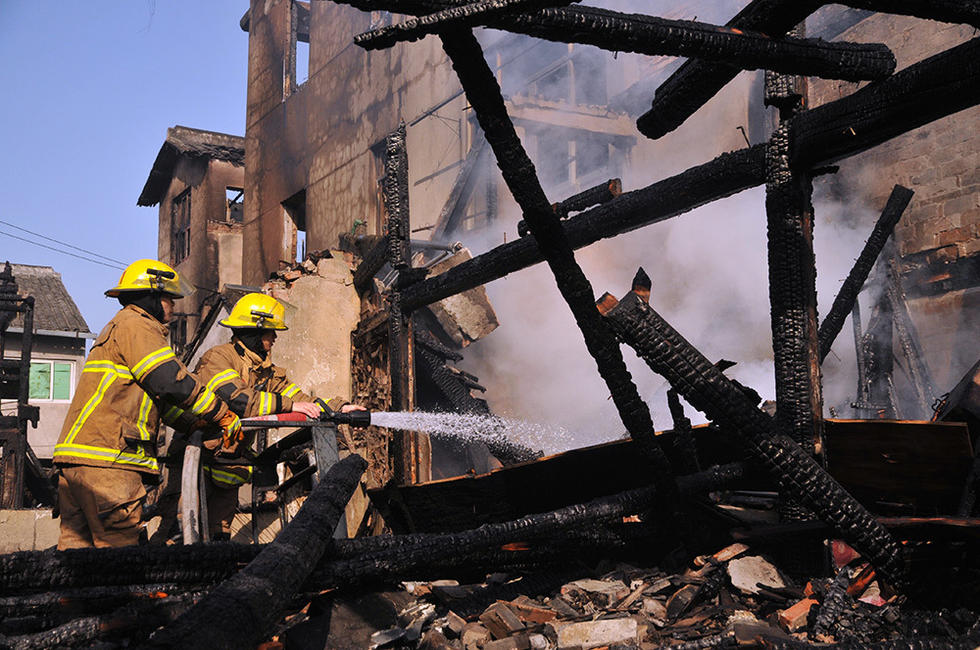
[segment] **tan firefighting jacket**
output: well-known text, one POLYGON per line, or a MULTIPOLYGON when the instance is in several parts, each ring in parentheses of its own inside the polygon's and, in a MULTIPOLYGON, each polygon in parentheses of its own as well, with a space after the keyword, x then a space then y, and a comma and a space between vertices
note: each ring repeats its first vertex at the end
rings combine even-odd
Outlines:
MULTIPOLYGON (((197 364, 195 372, 217 396, 226 402, 231 410, 243 418, 282 413, 291 411, 294 402, 308 402, 314 399, 289 380, 282 368, 275 366, 267 356, 264 360, 234 337, 231 343, 219 345, 205 352, 197 364)), ((251 475, 251 468, 247 466, 210 464, 204 468, 215 483, 223 487, 234 487, 248 481, 251 475)), ((346 403, 343 399, 334 398, 326 402, 329 407, 336 410, 346 403)))
POLYGON ((167 327, 140 308, 130 304, 118 312, 99 334, 87 358, 53 455, 54 463, 113 467, 149 473, 159 472, 155 456, 157 431, 162 411, 167 424, 183 431, 202 421, 216 425, 227 411, 227 406, 181 364, 167 341, 167 327))

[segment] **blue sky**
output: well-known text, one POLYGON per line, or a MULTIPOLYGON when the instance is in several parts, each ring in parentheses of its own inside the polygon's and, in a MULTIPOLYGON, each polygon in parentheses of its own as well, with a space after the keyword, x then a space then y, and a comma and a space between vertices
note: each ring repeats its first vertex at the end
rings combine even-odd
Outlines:
POLYGON ((53 266, 61 275, 91 329, 97 332, 119 307, 102 293, 119 279, 120 270, 85 261, 10 237, 7 233, 80 255, 88 255, 19 230, 16 226, 125 263, 143 257, 156 258, 157 208, 136 207, 136 202, 169 126, 177 124, 244 136, 248 35, 239 28, 239 20, 248 7, 248 0, 90 0, 83 2, 56 0, 4 0, 0 5, 0 85, 4 96, 0 106, 0 222, 0 261, 53 266))

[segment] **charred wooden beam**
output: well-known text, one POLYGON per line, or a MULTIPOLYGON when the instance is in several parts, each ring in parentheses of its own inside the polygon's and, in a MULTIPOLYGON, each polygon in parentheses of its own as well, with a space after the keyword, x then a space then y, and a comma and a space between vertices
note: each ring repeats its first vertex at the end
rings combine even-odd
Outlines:
POLYGON ((399 42, 416 41, 427 35, 450 29, 472 27, 482 25, 493 18, 501 15, 557 6, 564 6, 581 0, 485 0, 453 6, 420 17, 407 20, 403 23, 369 31, 355 37, 354 43, 369 51, 390 47, 399 42))
POLYGON ((373 244, 365 246, 362 256, 362 260, 353 273, 353 282, 356 290, 362 294, 371 287, 374 277, 387 261, 388 244, 385 238, 378 236, 372 238, 373 244))
MULTIPOLYGON (((764 147, 758 146, 724 154, 711 161, 641 189, 626 193, 606 203, 569 218, 563 225, 569 244, 574 248, 580 248, 605 238, 670 218, 764 182, 764 147)), ((534 238, 523 237, 495 248, 460 264, 449 271, 427 279, 403 292, 403 307, 410 310, 429 304, 541 262, 544 258, 534 238)))
POLYGON ((857 298, 880 253, 914 194, 912 190, 899 185, 895 185, 883 211, 857 260, 842 285, 829 312, 820 326, 818 334, 821 362, 825 359, 842 327, 847 315, 857 309, 857 298))
MULTIPOLYGON (((409 411, 414 408, 414 345, 411 319, 407 318, 402 306, 402 291, 414 278, 411 267, 408 174, 408 162, 405 125, 403 121, 397 129, 386 137, 385 174, 382 182, 383 200, 387 217, 386 224, 387 261, 399 275, 387 296, 389 307, 388 336, 391 410, 409 411)), ((415 483, 422 479, 419 460, 419 436, 418 432, 400 431, 392 439, 390 448, 393 459, 394 480, 399 483, 415 483)))
POLYGON ((573 249, 537 178, 534 166, 524 149, 505 108, 504 100, 493 72, 486 63, 481 46, 469 30, 441 36, 443 45, 496 158, 506 184, 520 207, 535 239, 554 276, 559 291, 572 312, 585 340, 586 346, 608 388, 627 431, 652 464, 654 482, 665 492, 670 491, 673 483, 669 463, 655 439, 652 418, 627 369, 618 344, 609 328, 594 309, 594 294, 591 285, 575 259, 573 249))
POLYGON ((980 37, 974 39, 919 62, 884 80, 867 86, 845 97, 804 112, 794 118, 791 128, 791 162, 794 167, 803 168, 825 164, 859 153, 884 141, 930 122, 980 103, 980 37))
MULTIPOLYGON (((407 23, 390 26, 357 36, 354 42, 368 50, 390 47, 398 42, 416 40, 429 33, 482 25, 500 28, 552 41, 588 44, 611 51, 623 51, 651 55, 685 56, 717 61, 743 69, 767 69, 789 73, 855 81, 884 78, 895 70, 895 57, 883 44, 863 44, 794 38, 774 39, 764 33, 689 21, 673 20, 637 14, 629 14, 592 7, 552 8, 495 18, 486 16, 480 8, 502 4, 507 0, 488 0, 477 5, 454 7, 407 23)), ((406 4, 395 0, 384 0, 372 4, 396 11, 406 4)), ((426 4, 435 7, 445 2, 429 0, 426 4)))
POLYGON ((460 216, 475 185, 476 173, 479 161, 483 158, 483 152, 485 148, 485 140, 480 136, 472 145, 464 160, 453 186, 436 222, 432 237, 433 240, 441 240, 456 229, 460 216))
MULTIPOLYGON (((651 109, 637 120, 637 129, 649 138, 659 138, 677 128, 708 101, 740 72, 737 67, 721 62, 692 59, 687 61, 663 83, 656 90, 651 109)), ((783 36, 824 3, 820 0, 753 0, 725 25, 731 28, 758 31, 775 38, 783 36)))
MULTIPOLYGON (((794 157, 803 168, 858 153, 902 133, 980 102, 980 38, 899 71, 886 81, 873 84, 847 97, 794 117, 792 130, 800 123, 800 137, 793 139, 794 157), (863 132, 851 133, 846 115, 861 116, 866 109, 874 119, 861 122, 863 132), (817 137, 812 114, 818 112, 835 125, 821 130, 817 137), (887 109, 890 101, 895 101, 895 112, 887 109), (947 97, 950 101, 934 101, 934 97, 947 97), (956 73, 962 71, 966 77, 961 82, 956 73)), ((711 161, 612 200, 568 219, 564 224, 569 243, 575 248, 673 217, 715 200, 721 199, 765 182, 764 144, 721 155, 711 161)), ((411 310, 499 278, 542 261, 543 257, 532 239, 522 238, 500 246, 406 290, 403 295, 403 308, 411 310)))
POLYGON ((691 473, 700 471, 700 463, 696 443, 694 438, 690 419, 686 417, 683 406, 680 402, 678 393, 673 387, 667 390, 667 398, 668 408, 671 414, 673 423, 672 431, 675 442, 675 447, 681 460, 679 470, 683 473, 691 473))
MULTIPOLYGON (((851 404, 855 408, 867 413, 868 417, 892 419, 902 417, 893 382, 894 361, 893 346, 893 317, 891 303, 888 298, 887 292, 883 292, 873 310, 867 330, 862 336, 861 345, 862 357, 865 365, 863 373, 859 371, 859 377, 863 375, 863 385, 859 387, 858 402, 851 404)), ((879 258, 879 265, 883 272, 887 265, 884 259, 879 258)))
POLYGON ((248 566, 216 588, 173 623, 154 635, 147 647, 174 648, 255 647, 279 618, 291 595, 300 588, 320 559, 367 464, 360 456, 351 455, 335 464, 313 490, 297 514, 272 544, 265 548, 248 566))
MULTIPOLYGON (((570 212, 581 211, 596 205, 608 202, 622 194, 622 184, 620 179, 610 179, 591 188, 587 189, 560 202, 552 204, 553 209, 560 219, 566 219, 570 212)), ((520 237, 528 236, 529 232, 526 222, 522 219, 518 223, 517 229, 520 237)))
MULTIPOLYGON (((789 121, 802 110, 806 89, 805 79, 772 73, 766 71, 765 104, 778 107, 781 120, 766 146, 766 196, 768 271, 776 402, 776 429, 794 440, 808 453, 823 454, 822 421, 822 396, 817 334, 816 269, 813 247, 813 214, 811 177, 805 172, 790 167, 789 153, 792 140, 789 133, 789 121)), ((803 33, 798 27, 792 33, 803 33)))
POLYGON ((654 371, 663 376, 694 406, 713 420, 722 423, 742 439, 750 456, 767 470, 784 492, 811 510, 840 533, 849 543, 877 567, 888 580, 903 583, 906 570, 902 550, 889 533, 808 454, 788 436, 775 432, 772 419, 753 405, 743 393, 646 303, 631 292, 605 315, 620 336, 654 371))

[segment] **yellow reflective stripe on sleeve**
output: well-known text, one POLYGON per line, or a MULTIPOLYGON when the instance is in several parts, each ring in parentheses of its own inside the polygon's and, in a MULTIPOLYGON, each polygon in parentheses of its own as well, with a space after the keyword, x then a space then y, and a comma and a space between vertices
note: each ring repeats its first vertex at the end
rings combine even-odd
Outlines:
POLYGON ((259 402, 259 410, 258 415, 261 416, 272 414, 274 406, 274 394, 268 392, 260 391, 259 394, 260 401, 259 402))
POLYGON ((159 364, 171 358, 177 358, 171 347, 167 346, 155 351, 147 355, 132 368, 133 374, 137 380, 142 379, 142 377, 159 364))
POLYGON ((234 369, 227 369, 213 376, 210 381, 207 382, 206 387, 212 391, 216 390, 218 386, 240 376, 234 369))
POLYGON ((211 479, 216 483, 232 487, 237 487, 251 480, 253 470, 250 466, 242 468, 246 470, 247 478, 238 474, 217 469, 208 465, 204 465, 203 470, 206 474, 210 475, 211 479))
POLYGON ((65 443, 71 443, 77 435, 79 431, 103 398, 110 385, 115 381, 117 374, 114 369, 114 365, 109 362, 111 367, 104 369, 87 368, 88 364, 83 368, 83 372, 104 372, 103 376, 93 394, 86 403, 69 430, 68 434, 65 439, 65 443))
POLYGON ((216 398, 214 393, 210 389, 205 386, 198 398, 189 410, 196 415, 202 415, 207 412, 214 402, 216 398))
POLYGON ((75 444, 62 443, 56 445, 53 455, 54 458, 63 457, 82 458, 135 466, 150 469, 155 471, 159 469, 156 459, 144 455, 134 454, 115 449, 75 444))
POLYGON ((141 399, 138 416, 136 423, 137 428, 140 434, 141 441, 150 441, 150 433, 147 427, 149 418, 150 410, 152 406, 152 401, 149 396, 145 391, 141 399))
POLYGON ((126 366, 106 360, 100 361, 87 361, 84 366, 82 372, 112 372, 126 379, 133 379, 133 375, 126 366))
POLYGON ((285 396, 291 398, 300 391, 299 387, 292 383, 290 383, 282 393, 285 396))

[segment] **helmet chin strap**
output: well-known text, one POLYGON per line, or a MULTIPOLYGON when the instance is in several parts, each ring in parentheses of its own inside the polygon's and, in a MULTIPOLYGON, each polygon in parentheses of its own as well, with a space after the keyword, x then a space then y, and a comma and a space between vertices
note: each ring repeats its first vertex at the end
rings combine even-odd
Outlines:
POLYGON ((141 308, 160 322, 164 324, 164 310, 161 303, 162 293, 153 291, 129 291, 120 293, 118 299, 121 305, 126 306, 131 304, 141 308))

